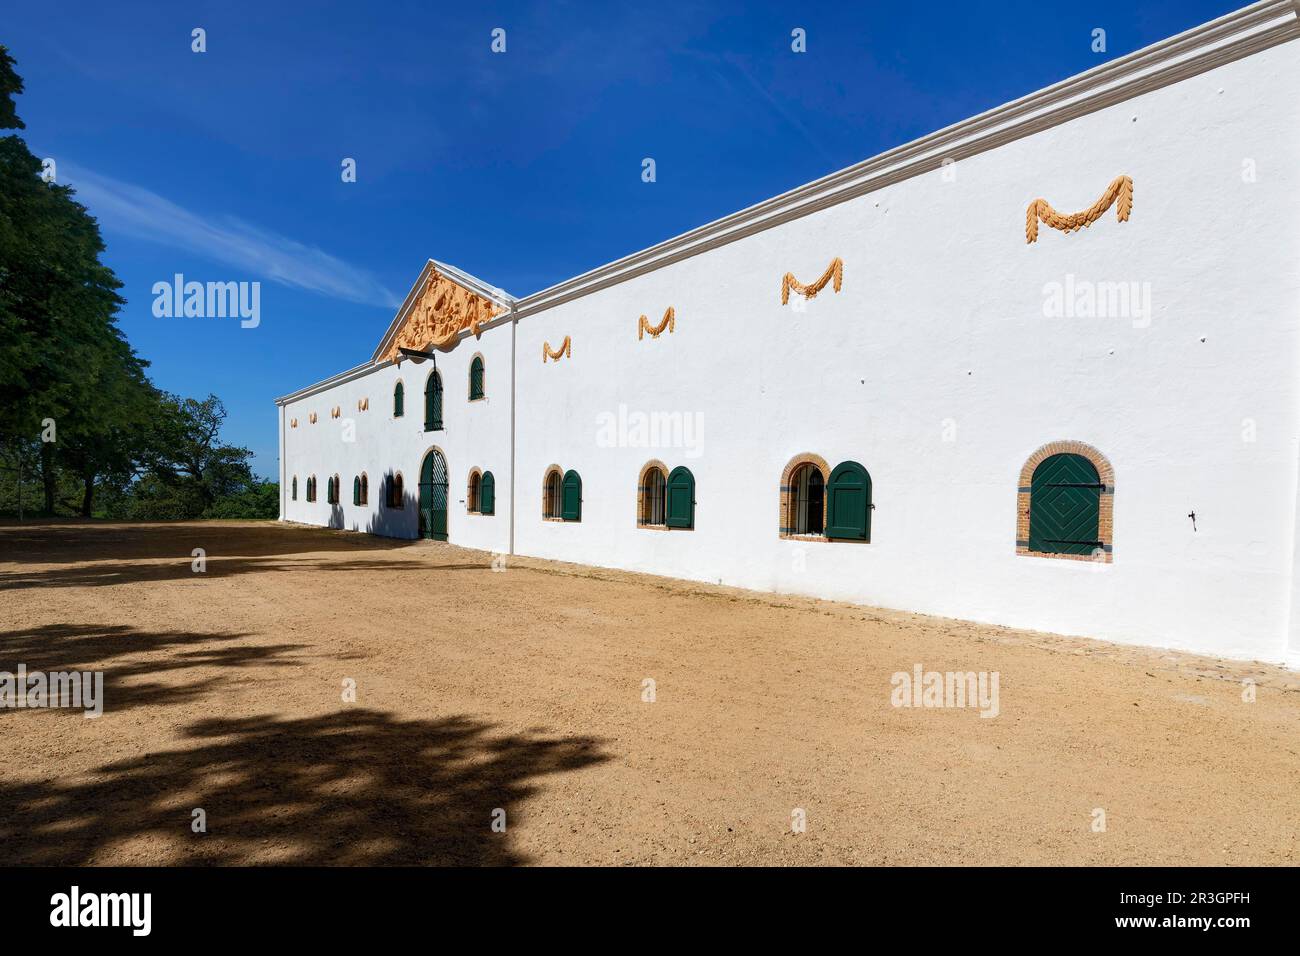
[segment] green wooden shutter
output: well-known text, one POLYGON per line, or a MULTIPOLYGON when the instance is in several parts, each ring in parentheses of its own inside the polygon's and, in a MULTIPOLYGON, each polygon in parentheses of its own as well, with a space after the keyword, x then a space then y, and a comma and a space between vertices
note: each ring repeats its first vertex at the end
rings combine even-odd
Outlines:
POLYGON ((832 472, 826 490, 826 537, 834 539, 870 541, 871 479, 865 468, 856 462, 841 462, 832 472))
POLYGON ((354 487, 353 502, 355 506, 359 506, 361 503, 361 483, 360 476, 354 476, 354 487))
POLYGON ((298 483, 295 475, 292 480, 291 489, 291 500, 297 501, 298 491, 298 483))
POLYGON ((442 429, 442 385, 440 375, 435 371, 430 376, 426 385, 425 396, 425 431, 434 431, 442 429))
POLYGON ((485 472, 482 476, 480 486, 480 513, 484 515, 494 515, 495 484, 493 475, 489 472, 485 472))
POLYGON ((1035 469, 1031 483, 1031 496, 1029 550, 1034 552, 1087 555, 1102 546, 1099 536, 1100 499, 1103 487, 1095 468, 1087 458, 1073 454, 1057 454, 1046 459, 1035 469))
POLYGON ((393 399, 394 417, 402 417, 404 414, 404 388, 403 383, 399 382, 395 386, 393 399))
POLYGON ((484 395, 484 367, 482 358, 476 355, 471 364, 470 373, 470 399, 481 399, 484 395))
POLYGON ((566 521, 581 521, 581 479, 576 471, 569 470, 563 478, 561 518, 566 521))
POLYGON ((666 525, 671 528, 692 529, 693 525, 695 500, 694 495, 695 482, 692 473, 686 467, 676 467, 669 475, 666 487, 666 525))

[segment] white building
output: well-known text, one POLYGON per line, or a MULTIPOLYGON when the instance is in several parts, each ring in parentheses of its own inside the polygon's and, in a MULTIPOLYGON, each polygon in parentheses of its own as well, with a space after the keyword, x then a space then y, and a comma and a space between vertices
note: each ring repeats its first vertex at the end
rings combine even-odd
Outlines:
POLYGON ((470 547, 1221 655, 1300 663, 1297 509, 1300 487, 1300 28, 1293 0, 1267 0, 520 300, 431 259, 368 363, 280 399, 282 519, 404 537, 427 533, 470 547), (425 420, 429 361, 396 360, 399 345, 422 351, 433 343, 442 388, 440 421, 425 420), (1090 228, 1067 231, 1074 211, 1089 211, 1090 228), (471 396, 474 365, 482 370, 482 398, 471 396), (821 276, 815 297, 799 291, 821 276))

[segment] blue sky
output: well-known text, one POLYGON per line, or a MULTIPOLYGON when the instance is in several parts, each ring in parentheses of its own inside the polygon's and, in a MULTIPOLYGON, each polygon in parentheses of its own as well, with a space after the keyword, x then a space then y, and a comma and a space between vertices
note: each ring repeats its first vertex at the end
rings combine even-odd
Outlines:
POLYGON ((17 105, 33 152, 56 160, 59 179, 75 186, 104 229, 109 263, 125 283, 122 326, 160 387, 188 395, 219 394, 231 412, 224 438, 255 450, 255 470, 270 477, 277 473, 276 397, 367 360, 426 258, 448 261, 515 295, 528 294, 1242 6, 1209 0, 1121 2, 647 4, 358 2, 328 3, 118 3, 8 4, 0 31, 27 86, 17 105), (154 318, 152 285, 179 272, 196 281, 261 281, 261 324, 248 330, 231 318, 154 318), (207 30, 207 53, 191 52, 193 28, 207 30), (806 30, 807 53, 791 51, 791 30, 806 30), (357 162, 357 182, 340 180, 344 156, 357 162), (656 159, 657 182, 640 179, 645 156, 656 159), (506 53, 491 52, 492 30, 506 30, 506 53), (1091 51, 1093 29, 1106 29, 1106 53, 1091 51))

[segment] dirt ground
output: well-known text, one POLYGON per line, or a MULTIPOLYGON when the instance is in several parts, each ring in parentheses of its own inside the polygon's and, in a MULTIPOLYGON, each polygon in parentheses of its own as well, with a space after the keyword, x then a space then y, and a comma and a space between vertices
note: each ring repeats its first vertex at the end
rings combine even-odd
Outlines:
POLYGON ((70 710, 0 709, 0 864, 1255 864, 1296 865, 1300 815, 1300 674, 1279 669, 526 559, 494 572, 487 554, 431 542, 401 542, 273 523, 204 522, 167 525, 50 524, 0 527, 0 671, 104 670, 106 706, 98 720, 70 710), (999 716, 981 719, 978 709, 893 707, 891 675, 923 669, 999 673, 999 716), (206 550, 206 572, 192 571, 192 549, 206 550), (1254 702, 1242 700, 1246 677, 1257 682, 1254 702), (195 809, 203 809, 207 832, 194 833, 195 809), (342 700, 346 681, 355 681, 355 703, 342 700))

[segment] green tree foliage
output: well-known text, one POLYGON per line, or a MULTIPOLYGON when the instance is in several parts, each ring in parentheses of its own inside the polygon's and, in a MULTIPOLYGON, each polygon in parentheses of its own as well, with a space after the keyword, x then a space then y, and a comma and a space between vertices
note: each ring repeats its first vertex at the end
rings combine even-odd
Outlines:
MULTIPOLYGON (((251 475, 249 450, 222 445, 217 438, 226 411, 215 395, 201 401, 160 393, 146 378, 147 363, 136 354, 117 325, 121 283, 101 259, 105 249, 96 220, 75 200, 72 188, 42 180, 42 164, 16 133, 0 138, 0 511, 27 512, 35 505, 45 514, 106 514, 135 518, 195 518, 217 509, 229 517, 244 507, 252 517, 266 515, 267 485, 251 475), (96 501, 97 488, 105 494, 101 508, 96 501)), ((6 47, 0 46, 0 130, 24 129, 13 99, 24 87, 6 47)))

